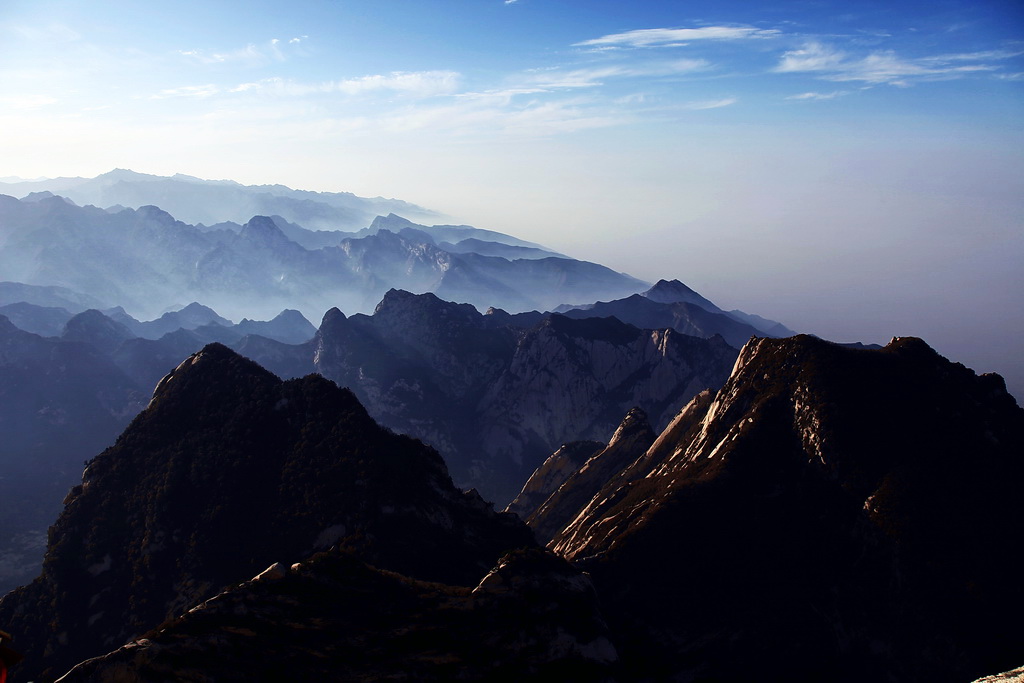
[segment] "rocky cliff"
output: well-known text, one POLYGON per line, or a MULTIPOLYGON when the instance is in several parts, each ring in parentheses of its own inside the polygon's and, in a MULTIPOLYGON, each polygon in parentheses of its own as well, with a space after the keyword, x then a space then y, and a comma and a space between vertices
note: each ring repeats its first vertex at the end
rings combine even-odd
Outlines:
POLYGON ((1016 539, 1024 525, 1024 500, 1016 493, 1024 482, 1024 415, 996 375, 978 375, 939 356, 919 339, 899 338, 880 351, 848 348, 803 336, 780 340, 756 339, 743 348, 730 379, 719 392, 699 395, 643 455, 609 479, 550 544, 553 549, 591 571, 616 627, 624 658, 636 664, 641 675, 711 680, 960 681, 1015 666, 1024 634, 1018 615, 1024 606, 1024 592, 1016 574, 1024 556, 1016 539))

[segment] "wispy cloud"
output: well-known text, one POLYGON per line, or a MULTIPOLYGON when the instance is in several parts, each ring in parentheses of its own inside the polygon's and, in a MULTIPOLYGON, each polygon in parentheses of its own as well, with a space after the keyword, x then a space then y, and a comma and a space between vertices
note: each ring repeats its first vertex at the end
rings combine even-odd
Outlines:
POLYGON ((752 27, 732 26, 708 26, 695 28, 664 28, 642 29, 607 35, 577 43, 573 46, 584 47, 620 46, 625 47, 666 47, 675 46, 693 41, 712 40, 737 40, 778 36, 780 32, 774 29, 760 29, 752 27))
POLYGON ((812 92, 807 92, 786 97, 785 99, 790 100, 815 101, 830 100, 848 94, 847 91, 833 91, 828 93, 812 92))
POLYGON ((733 105, 739 101, 738 98, 728 98, 713 100, 696 101, 687 103, 682 106, 683 109, 692 110, 705 110, 721 108, 733 105))
POLYGON ((289 50, 293 50, 305 40, 306 36, 289 38, 286 42, 276 38, 261 44, 250 43, 244 47, 226 51, 213 51, 202 49, 182 50, 178 53, 195 62, 203 64, 216 64, 231 63, 249 66, 258 66, 287 60, 289 56, 289 50))
POLYGON ((709 68, 710 64, 702 59, 682 59, 676 60, 633 65, 615 65, 568 70, 554 69, 534 72, 528 76, 527 81, 536 86, 555 89, 570 88, 588 88, 602 85, 607 80, 620 78, 669 76, 702 71, 709 68))
POLYGON ((814 72, 824 79, 834 81, 859 81, 872 84, 885 84, 906 86, 915 81, 944 79, 961 77, 970 73, 997 70, 998 66, 981 62, 985 60, 1010 58, 1013 53, 995 51, 905 59, 890 50, 872 52, 864 56, 856 56, 816 41, 810 41, 799 49, 787 51, 773 71, 780 73, 814 72))
POLYGON ((824 71, 839 69, 847 58, 846 53, 814 41, 805 44, 801 49, 788 51, 784 54, 780 63, 774 70, 778 72, 824 71))
POLYGON ((276 77, 253 82, 243 83, 229 90, 236 93, 247 92, 294 97, 319 94, 338 93, 348 95, 356 95, 384 91, 400 93, 416 97, 427 97, 456 93, 461 83, 461 75, 457 71, 436 71, 406 72, 393 72, 389 74, 368 75, 355 78, 315 83, 300 82, 276 77))

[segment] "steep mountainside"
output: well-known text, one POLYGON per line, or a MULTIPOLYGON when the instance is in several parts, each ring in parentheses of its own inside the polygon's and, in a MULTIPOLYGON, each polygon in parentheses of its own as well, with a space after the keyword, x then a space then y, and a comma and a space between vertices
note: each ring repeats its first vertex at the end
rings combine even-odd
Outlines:
POLYGON ((576 518, 582 508, 598 493, 608 480, 642 456, 657 437, 641 409, 634 408, 627 415, 606 446, 586 461, 543 501, 523 517, 534 531, 539 542, 547 544, 564 528, 576 518))
POLYGON ((757 339, 744 346, 729 382, 716 394, 700 394, 641 457, 612 477, 553 540, 550 547, 592 572, 629 661, 644 664, 647 675, 710 680, 961 681, 1015 666, 1024 640, 1024 590, 1018 577, 1024 554, 1017 540, 1024 525, 1024 415, 996 375, 980 375, 942 358, 919 339, 898 338, 881 350, 861 350, 801 336, 783 340, 757 339))
POLYGON ((630 407, 640 406, 660 427, 700 389, 721 386, 737 353, 720 339, 702 340, 669 331, 643 331, 611 319, 571 320, 554 314, 527 330, 499 325, 470 306, 448 303, 431 296, 392 291, 385 296, 373 316, 346 316, 336 309, 327 313, 315 341, 315 369, 341 386, 351 387, 373 416, 389 427, 425 440, 444 454, 456 480, 477 487, 489 499, 503 504, 512 499, 528 476, 559 444, 580 439, 607 440, 630 407))
POLYGON ((353 552, 363 561, 419 579, 474 586, 506 550, 535 544, 528 529, 513 516, 495 513, 473 492, 464 495, 453 486, 440 456, 421 443, 378 427, 351 393, 317 376, 284 382, 223 346, 213 344, 186 360, 160 383, 149 405, 111 447, 88 463, 81 485, 73 488, 53 529, 41 577, 0 599, 0 623, 15 634, 26 657, 20 677, 50 679, 82 659, 108 651, 275 562, 291 564, 332 545, 353 552))
POLYGON ((515 499, 506 507, 506 511, 513 512, 525 520, 542 504, 575 472, 590 458, 605 448, 605 444, 594 441, 574 441, 563 445, 549 457, 544 462, 531 476, 515 499))

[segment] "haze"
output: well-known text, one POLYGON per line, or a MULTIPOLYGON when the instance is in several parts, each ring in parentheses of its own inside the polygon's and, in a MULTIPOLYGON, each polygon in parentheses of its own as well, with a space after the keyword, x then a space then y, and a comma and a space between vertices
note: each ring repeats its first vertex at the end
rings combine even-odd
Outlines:
POLYGON ((405 199, 445 213, 451 220, 509 233, 650 280, 678 278, 725 308, 740 308, 828 338, 883 343, 894 335, 921 335, 940 352, 977 370, 1001 372, 1018 397, 1024 396, 1024 268, 1024 11, 1018 2, 648 2, 639 6, 611 1, 483 0, 424 2, 159 3, 8 0, 0 11, 0 176, 96 175, 116 167, 164 175, 180 174, 405 199))

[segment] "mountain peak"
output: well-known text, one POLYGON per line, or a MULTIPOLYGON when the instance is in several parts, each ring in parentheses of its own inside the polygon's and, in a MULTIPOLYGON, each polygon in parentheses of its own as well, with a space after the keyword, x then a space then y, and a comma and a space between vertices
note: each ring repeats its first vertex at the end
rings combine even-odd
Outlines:
POLYGON ((616 430, 609 442, 609 447, 628 440, 635 440, 639 438, 648 442, 653 442, 655 435, 645 412, 640 407, 633 407, 627 414, 620 425, 616 430))
POLYGON ((289 239, 273 219, 267 216, 258 215, 252 217, 242 228, 239 233, 239 237, 244 240, 270 248, 279 248, 289 245, 299 246, 289 239))
POLYGON ((218 403, 232 400, 226 392, 230 386, 249 387, 244 393, 250 393, 258 386, 268 386, 281 380, 256 363, 242 356, 219 342, 212 342, 184 360, 161 380, 154 391, 150 407, 171 397, 178 396, 187 404, 200 411, 216 408, 218 403))
POLYGON ((89 309, 70 318, 65 325, 61 338, 67 341, 78 341, 90 343, 100 350, 113 350, 122 342, 135 336, 125 325, 112 319, 95 309, 89 309))
POLYGON ((386 229, 397 234, 404 228, 419 229, 421 226, 405 218, 394 213, 390 213, 386 216, 376 216, 368 228, 372 231, 378 231, 382 229, 386 229))
POLYGON ((116 168, 108 172, 101 174, 95 178, 98 180, 123 181, 129 181, 152 180, 160 179, 160 176, 136 172, 129 169, 116 168))
POLYGON ((718 313, 722 311, 713 303, 677 279, 669 280, 661 279, 653 287, 642 293, 642 296, 659 303, 689 303, 697 305, 711 312, 718 313))

